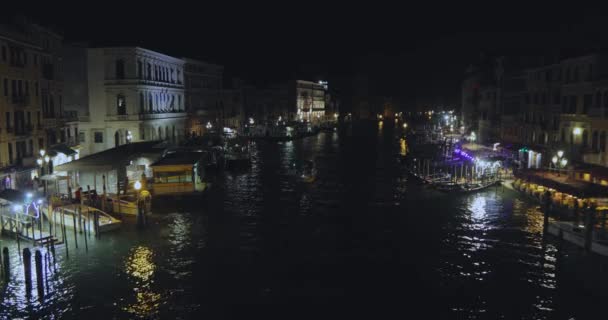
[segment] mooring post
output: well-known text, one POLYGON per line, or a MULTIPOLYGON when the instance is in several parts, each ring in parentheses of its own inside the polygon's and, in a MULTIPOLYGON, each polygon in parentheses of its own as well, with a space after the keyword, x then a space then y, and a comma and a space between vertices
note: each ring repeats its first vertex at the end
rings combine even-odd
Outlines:
POLYGON ((85 251, 88 252, 88 247, 87 234, 87 230, 88 222, 87 224, 86 222, 82 224, 85 226, 84 231, 84 237, 85 247, 85 251))
POLYGON ((7 247, 4 247, 2 252, 3 254, 2 253, 4 276, 5 280, 8 281, 10 277, 10 268, 9 251, 7 247))
POLYGON ((31 252, 29 248, 24 248, 23 251, 23 257, 24 273, 25 283, 26 293, 30 292, 32 288, 31 275, 31 252))
POLYGON ((589 207, 584 211, 585 217, 585 249, 588 253, 591 249, 593 236, 594 222, 595 206, 593 205, 589 207))
POLYGON ((548 225, 549 221, 549 213, 551 202, 551 195, 550 193, 547 189, 544 194, 544 199, 543 222, 543 229, 546 233, 548 225))
POLYGON ((35 253, 35 264, 36 272, 37 286, 39 298, 40 297, 44 296, 44 290, 43 273, 42 256, 40 250, 36 250, 35 253))
POLYGON ((61 210, 61 221, 63 240, 66 252, 66 257, 69 257, 69 253, 68 238, 66 233, 65 220, 65 214, 64 210, 61 210))
POLYGON ((77 236, 77 230, 76 214, 72 214, 73 222, 73 231, 75 244, 75 248, 78 249, 77 236))

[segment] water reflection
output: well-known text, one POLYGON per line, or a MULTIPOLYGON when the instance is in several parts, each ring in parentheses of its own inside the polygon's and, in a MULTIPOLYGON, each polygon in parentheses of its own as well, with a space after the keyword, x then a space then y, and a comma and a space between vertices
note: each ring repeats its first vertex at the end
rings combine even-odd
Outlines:
POLYGON ((153 290, 152 286, 154 282, 153 278, 156 270, 156 266, 153 261, 153 252, 150 248, 142 246, 138 246, 131 249, 130 253, 125 263, 125 273, 130 276, 130 280, 134 282, 133 289, 135 293, 135 303, 125 307, 124 310, 138 317, 147 318, 158 313, 161 301, 161 295, 153 290))

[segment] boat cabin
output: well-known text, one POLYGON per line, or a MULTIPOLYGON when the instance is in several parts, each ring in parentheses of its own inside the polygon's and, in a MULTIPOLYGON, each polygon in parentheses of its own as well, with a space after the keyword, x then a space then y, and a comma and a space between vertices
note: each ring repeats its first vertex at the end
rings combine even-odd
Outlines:
POLYGON ((153 173, 153 193, 156 195, 179 194, 199 192, 205 191, 206 183, 203 182, 204 152, 188 151, 174 151, 166 154, 159 160, 151 165, 153 173))

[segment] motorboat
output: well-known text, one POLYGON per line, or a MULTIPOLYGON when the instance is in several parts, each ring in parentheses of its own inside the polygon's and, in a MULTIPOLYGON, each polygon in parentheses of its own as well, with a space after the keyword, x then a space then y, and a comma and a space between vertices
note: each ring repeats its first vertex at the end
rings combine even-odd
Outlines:
MULTIPOLYGON (((108 211, 114 214, 118 213, 123 214, 136 216, 138 213, 138 205, 137 203, 138 199, 136 194, 128 194, 119 196, 115 194, 108 194, 106 197, 106 208, 108 208, 108 211)), ((151 212, 151 196, 149 192, 146 192, 146 195, 144 195, 139 199, 143 201, 144 211, 147 214, 151 212)))

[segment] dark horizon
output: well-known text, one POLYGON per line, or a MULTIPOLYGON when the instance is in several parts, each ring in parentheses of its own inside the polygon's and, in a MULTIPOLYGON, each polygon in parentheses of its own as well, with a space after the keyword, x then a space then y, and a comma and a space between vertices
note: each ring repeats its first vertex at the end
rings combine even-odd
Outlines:
POLYGON ((391 97, 400 101, 402 105, 439 104, 460 104, 460 86, 466 67, 484 54, 489 56, 520 55, 543 56, 559 55, 564 56, 592 52, 608 47, 608 42, 598 35, 606 25, 602 18, 589 12, 548 12, 541 15, 534 10, 525 13, 505 11, 500 17, 478 11, 428 14, 425 10, 418 14, 411 12, 402 16, 397 13, 377 14, 374 9, 357 11, 346 18, 338 8, 328 8, 314 14, 315 19, 310 19, 307 10, 277 14, 254 14, 256 9, 233 12, 225 8, 210 8, 206 11, 175 9, 163 9, 163 13, 137 8, 126 8, 118 12, 114 7, 100 8, 94 16, 76 14, 50 6, 12 11, 11 17, 18 13, 63 35, 66 43, 85 43, 91 46, 140 46, 178 57, 189 57, 225 66, 226 78, 237 77, 255 84, 268 84, 296 78, 311 80, 326 79, 343 91, 349 91, 354 76, 363 75, 370 79, 370 95, 377 97, 391 97), (112 16, 119 14, 122 18, 118 24, 112 16))

